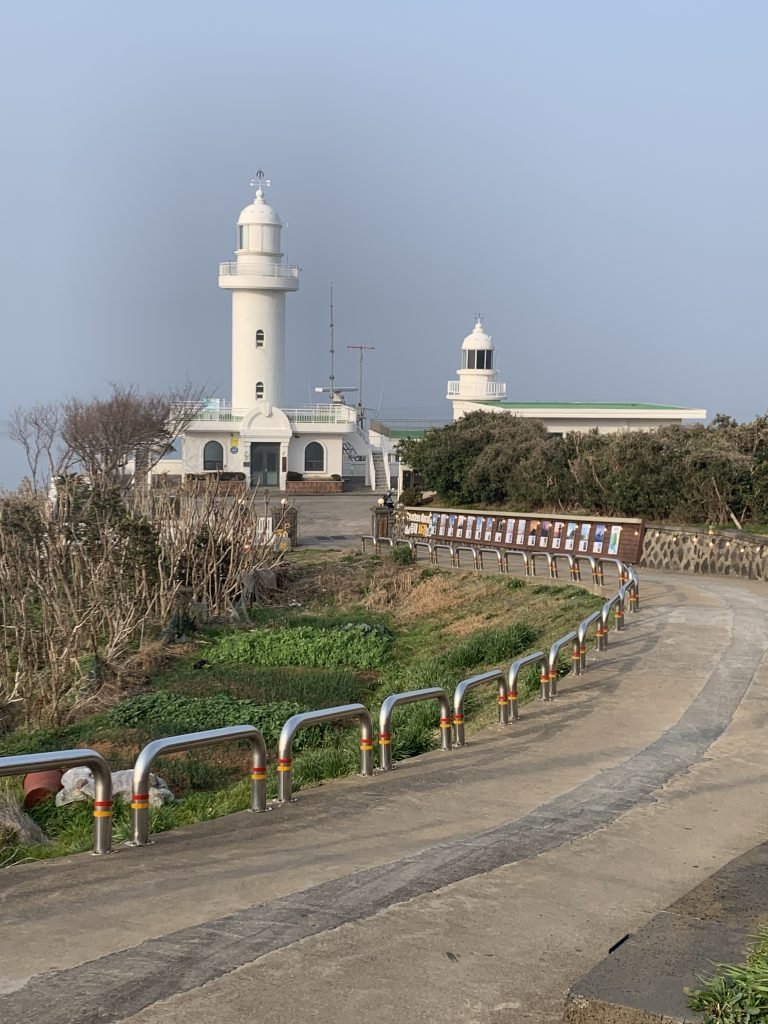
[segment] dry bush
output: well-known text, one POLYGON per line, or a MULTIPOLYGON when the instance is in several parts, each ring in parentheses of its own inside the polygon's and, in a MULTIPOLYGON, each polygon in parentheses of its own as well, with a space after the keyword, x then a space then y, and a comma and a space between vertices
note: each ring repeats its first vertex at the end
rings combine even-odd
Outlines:
POLYGON ((395 563, 385 561, 378 566, 372 575, 367 593, 364 599, 364 606, 372 610, 382 610, 400 606, 409 596, 420 579, 421 571, 414 568, 405 568, 395 563))
POLYGON ((274 566, 280 557, 269 543, 257 539, 258 506, 250 493, 223 498, 214 491, 178 498, 160 492, 130 503, 115 488, 91 487, 74 476, 60 481, 54 506, 38 491, 0 498, 0 612, 3 618, 0 645, 0 704, 21 704, 27 724, 56 723, 112 702, 132 670, 122 676, 118 666, 129 653, 143 649, 170 623, 170 635, 184 630, 189 620, 177 615, 177 598, 182 588, 208 616, 236 616, 257 591, 257 569, 274 566))

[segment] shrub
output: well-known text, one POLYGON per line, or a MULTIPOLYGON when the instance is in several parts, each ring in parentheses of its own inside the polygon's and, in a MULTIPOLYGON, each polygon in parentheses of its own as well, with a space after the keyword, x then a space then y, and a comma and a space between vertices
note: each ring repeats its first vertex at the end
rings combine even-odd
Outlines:
POLYGON ((392 548, 391 555, 392 561, 399 565, 407 566, 413 563, 414 559, 414 554, 411 548, 402 544, 400 544, 392 548))

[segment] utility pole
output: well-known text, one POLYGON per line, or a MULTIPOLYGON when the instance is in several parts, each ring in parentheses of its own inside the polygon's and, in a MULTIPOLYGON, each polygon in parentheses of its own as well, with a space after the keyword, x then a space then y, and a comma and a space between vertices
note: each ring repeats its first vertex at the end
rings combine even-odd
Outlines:
POLYGON ((362 429, 364 426, 365 416, 365 412, 363 404, 363 360, 365 351, 374 351, 376 346, 362 345, 347 345, 348 350, 355 350, 359 351, 359 366, 358 389, 358 411, 357 420, 358 426, 362 429))

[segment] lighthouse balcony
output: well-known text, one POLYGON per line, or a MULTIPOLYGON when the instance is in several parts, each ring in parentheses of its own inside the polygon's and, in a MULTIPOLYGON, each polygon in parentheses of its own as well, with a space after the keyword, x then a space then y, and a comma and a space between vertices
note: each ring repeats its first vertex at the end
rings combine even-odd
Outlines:
MULTIPOLYGON (((282 411, 288 419, 292 427, 300 429, 305 425, 310 427, 327 426, 333 432, 343 432, 356 429, 357 411, 355 407, 338 404, 320 404, 294 408, 283 408, 282 411)), ((240 425, 245 417, 251 410, 244 408, 234 408, 227 403, 216 399, 209 399, 196 411, 190 424, 190 429, 209 427, 213 424, 240 425)))
POLYGON ((447 395, 448 399, 461 398, 480 400, 503 400, 506 396, 506 383, 497 381, 491 381, 483 379, 465 379, 461 381, 449 381, 447 395))
POLYGON ((219 264, 219 287, 229 289, 258 289, 284 291, 298 290, 300 267, 276 263, 248 264, 230 261, 219 264))

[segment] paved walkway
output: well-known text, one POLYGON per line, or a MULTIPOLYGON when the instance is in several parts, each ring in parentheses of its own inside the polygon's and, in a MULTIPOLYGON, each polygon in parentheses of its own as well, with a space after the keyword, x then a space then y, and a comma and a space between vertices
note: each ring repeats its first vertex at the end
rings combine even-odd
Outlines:
POLYGON ((299 794, 298 803, 260 816, 242 814, 158 837, 153 848, 19 866, 0 873, 0 1004, 0 1020, 15 1024, 246 1022, 351 1022, 374 1017, 406 1022, 559 1022, 566 987, 606 953, 612 944, 735 855, 768 837, 768 748, 763 740, 768 704, 768 669, 764 657, 768 593, 762 585, 729 580, 644 575, 641 610, 581 679, 566 680, 555 703, 528 705, 515 726, 489 728, 462 751, 433 753, 401 764, 393 774, 342 781, 299 794))

